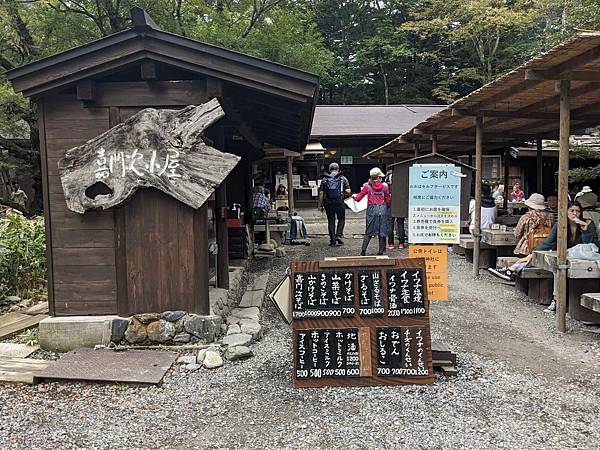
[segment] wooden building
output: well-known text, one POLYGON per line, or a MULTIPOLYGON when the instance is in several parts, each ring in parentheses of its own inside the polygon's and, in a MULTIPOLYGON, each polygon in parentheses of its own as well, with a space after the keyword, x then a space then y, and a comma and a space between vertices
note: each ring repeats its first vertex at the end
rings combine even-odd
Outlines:
POLYGON ((209 313, 209 235, 214 235, 218 250, 216 275, 219 287, 228 287, 227 232, 224 209, 235 201, 248 211, 251 207, 251 162, 262 157, 262 149, 265 142, 295 151, 304 150, 308 141, 319 82, 315 75, 161 31, 141 8, 132 8, 132 28, 13 70, 8 75, 16 91, 21 92, 36 104, 39 116, 48 264, 48 291, 51 314, 57 316, 109 314, 127 315, 176 309, 205 314, 209 313), (217 190, 212 201, 195 210, 154 189, 142 189, 122 207, 76 214, 67 208, 57 165, 68 149, 83 144, 147 107, 175 109, 204 103, 216 97, 227 115, 206 133, 215 148, 242 156, 241 161, 217 190))

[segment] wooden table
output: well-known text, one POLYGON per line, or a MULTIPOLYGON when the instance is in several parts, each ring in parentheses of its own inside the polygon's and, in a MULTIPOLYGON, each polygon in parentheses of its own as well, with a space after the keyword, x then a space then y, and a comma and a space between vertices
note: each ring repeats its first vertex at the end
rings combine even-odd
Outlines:
POLYGON ((514 229, 508 229, 505 231, 490 229, 481 229, 482 237, 482 242, 492 246, 509 246, 514 248, 517 244, 517 240, 514 235, 514 229))
MULTIPOLYGON (((600 291, 600 265, 595 261, 573 259, 568 260, 569 267, 567 271, 568 285, 568 309, 570 316, 574 319, 583 321, 600 323, 600 314, 591 310, 581 306, 580 300, 583 293, 591 293, 600 291)), ((558 264, 556 251, 534 251, 532 265, 549 271, 556 272, 558 264)))

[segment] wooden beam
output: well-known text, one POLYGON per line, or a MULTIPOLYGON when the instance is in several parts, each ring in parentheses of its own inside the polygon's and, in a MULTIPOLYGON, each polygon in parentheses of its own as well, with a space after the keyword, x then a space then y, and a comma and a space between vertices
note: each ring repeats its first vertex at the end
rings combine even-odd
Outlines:
POLYGON ((476 162, 475 163, 475 201, 474 224, 473 239, 474 237, 473 258, 473 274, 474 278, 479 278, 479 260, 481 232, 481 197, 482 175, 483 130, 483 115, 478 115, 475 120, 476 124, 475 151, 476 162))
POLYGON ((219 79, 212 77, 206 77, 206 93, 209 98, 219 98, 219 99, 223 97, 223 83, 219 79))
POLYGON ((294 211, 294 206, 295 208, 294 202, 293 179, 293 157, 288 155, 287 160, 287 173, 288 195, 288 211, 290 218, 294 211))
POLYGON ((179 106, 198 105, 206 102, 210 99, 206 96, 206 85, 204 80, 182 80, 178 81, 149 81, 96 83, 96 98, 92 106, 99 107, 122 107, 179 106))
POLYGON ((582 81, 600 81, 600 72, 592 70, 558 72, 552 69, 527 69, 525 73, 525 79, 530 80, 559 80, 582 81))
POLYGON ((510 87, 487 98, 480 102, 473 108, 470 109, 473 111, 479 111, 485 109, 491 105, 495 105, 499 101, 506 102, 509 98, 518 93, 535 87, 543 82, 543 80, 525 80, 510 87))
POLYGON ((570 103, 569 99, 570 83, 567 79, 560 81, 560 112, 559 135, 559 154, 558 177, 558 212, 557 235, 557 251, 558 267, 557 272, 558 280, 558 292, 556 300, 556 325, 559 332, 566 332, 567 271, 566 267, 567 261, 567 232, 568 222, 567 218, 568 198, 569 141, 570 129, 570 103))
POLYGON ((220 102, 227 117, 232 123, 237 130, 244 138, 248 142, 254 147, 258 149, 262 148, 264 143, 248 125, 244 118, 236 109, 230 99, 221 97, 220 102))
POLYGON ((90 79, 86 79, 78 82, 76 88, 77 94, 77 100, 88 102, 92 102, 96 100, 97 96, 96 83, 90 79))
MULTIPOLYGON (((215 212, 216 236, 218 248, 217 261, 217 268, 216 272, 218 288, 229 289, 230 282, 229 275, 229 254, 228 241, 227 210, 228 205, 227 196, 227 178, 225 178, 215 191, 215 212)), ((217 126, 215 132, 215 140, 214 144, 215 148, 221 151, 226 151, 225 146, 225 131, 223 126, 217 126)))
POLYGON ((537 173, 536 182, 537 192, 543 195, 543 154, 542 139, 538 138, 536 141, 536 163, 537 173))
POLYGON ((431 150, 433 154, 437 154, 438 152, 438 141, 437 134, 432 134, 431 137, 431 150))
POLYGON ((503 205, 503 210, 507 210, 508 197, 509 193, 509 176, 510 160, 511 156, 510 155, 510 149, 506 148, 504 151, 504 182, 503 205))
POLYGON ((158 66, 155 61, 150 60, 142 61, 140 68, 140 72, 142 80, 154 80, 158 79, 158 66))

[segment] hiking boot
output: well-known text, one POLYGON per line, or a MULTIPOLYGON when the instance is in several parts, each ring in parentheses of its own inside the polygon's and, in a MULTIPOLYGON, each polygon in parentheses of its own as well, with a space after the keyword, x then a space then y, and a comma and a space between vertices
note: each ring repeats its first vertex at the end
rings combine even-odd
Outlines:
POLYGON ((503 267, 498 269, 492 268, 488 268, 488 271, 492 274, 504 280, 509 281, 514 281, 515 279, 515 273, 507 267, 503 267))
POLYGON ((336 238, 336 243, 339 245, 344 245, 344 243, 341 238, 337 237, 339 238, 336 238))
POLYGON ((360 256, 366 256, 366 252, 365 251, 361 251, 360 254, 360 256))
POLYGON ((553 299, 551 303, 548 307, 544 309, 544 312, 549 313, 554 313, 556 310, 556 300, 553 299))

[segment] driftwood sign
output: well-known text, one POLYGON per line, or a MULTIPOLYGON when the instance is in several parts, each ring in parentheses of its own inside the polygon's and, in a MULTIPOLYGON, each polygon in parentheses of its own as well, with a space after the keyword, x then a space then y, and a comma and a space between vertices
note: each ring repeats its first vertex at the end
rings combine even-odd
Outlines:
POLYGON ((68 150, 59 163, 59 171, 68 209, 81 214, 88 210, 100 208, 106 209, 123 204, 140 188, 154 187, 193 208, 199 208, 232 170, 240 158, 234 155, 218 151, 205 143, 201 137, 207 128, 225 115, 218 101, 214 99, 200 106, 189 106, 179 111, 171 110, 144 109, 129 119, 82 145, 68 150))

